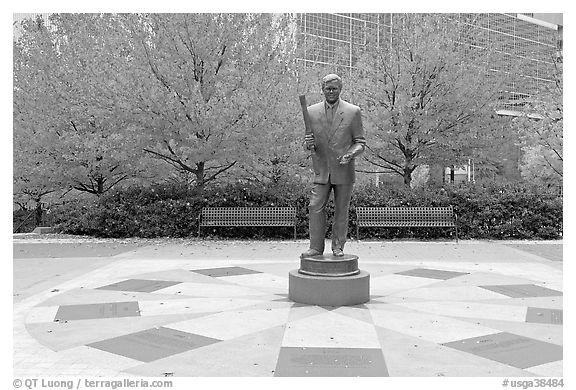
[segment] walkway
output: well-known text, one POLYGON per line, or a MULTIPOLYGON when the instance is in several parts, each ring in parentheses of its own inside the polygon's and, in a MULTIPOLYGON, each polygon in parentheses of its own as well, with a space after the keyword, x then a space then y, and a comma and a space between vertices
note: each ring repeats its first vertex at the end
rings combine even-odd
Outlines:
POLYGON ((371 301, 354 307, 321 307, 296 304, 287 299, 289 270, 298 268, 298 254, 307 247, 305 240, 291 241, 102 240, 21 235, 14 237, 14 376, 185 376, 382 376, 511 377, 531 376, 562 377, 563 346, 562 242, 495 242, 479 241, 441 242, 349 242, 345 251, 359 256, 360 268, 371 273, 371 301))

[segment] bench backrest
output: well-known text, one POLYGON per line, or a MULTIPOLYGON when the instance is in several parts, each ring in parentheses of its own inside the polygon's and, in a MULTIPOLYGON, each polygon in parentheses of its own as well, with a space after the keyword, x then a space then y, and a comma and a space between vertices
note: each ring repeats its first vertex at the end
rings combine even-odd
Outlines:
POLYGON ((452 206, 447 207, 357 207, 356 210, 358 226, 397 227, 450 227, 455 226, 455 218, 452 206))
POLYGON ((203 226, 295 226, 296 207, 215 207, 213 208, 203 208, 201 214, 200 225, 203 226))

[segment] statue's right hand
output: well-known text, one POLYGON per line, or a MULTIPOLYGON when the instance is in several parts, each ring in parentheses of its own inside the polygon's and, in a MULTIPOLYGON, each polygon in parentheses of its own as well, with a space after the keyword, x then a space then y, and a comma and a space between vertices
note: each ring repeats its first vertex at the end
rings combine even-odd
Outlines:
POLYGON ((312 134, 306 134, 304 138, 304 141, 305 145, 308 150, 313 149, 315 149, 314 135, 312 134))

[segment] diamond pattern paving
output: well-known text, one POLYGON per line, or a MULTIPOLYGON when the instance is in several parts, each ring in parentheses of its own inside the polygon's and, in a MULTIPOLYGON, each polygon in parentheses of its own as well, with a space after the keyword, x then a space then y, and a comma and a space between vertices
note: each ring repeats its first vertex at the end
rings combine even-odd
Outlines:
POLYGON ((152 292, 168 287, 181 283, 181 282, 168 281, 154 280, 148 280, 130 279, 124 281, 100 287, 97 289, 104 290, 124 291, 139 292, 152 292))
POLYGON ((526 318, 526 322, 533 323, 539 323, 550 324, 563 325, 563 310, 550 309, 544 308, 538 308, 528 307, 526 318))
POLYGON ((454 278, 465 275, 468 275, 468 273, 457 272, 441 270, 431 269, 426 269, 418 268, 416 269, 405 271, 395 273, 401 275, 412 276, 416 277, 429 278, 433 279, 446 280, 454 278))
POLYGON ((216 339, 192 334, 164 327, 147 330, 89 344, 87 346, 145 362, 149 362, 173 355, 221 341, 216 339))
POLYGON ((388 374, 381 349, 343 348, 311 348, 283 347, 280 351, 277 365, 274 376, 283 377, 298 377, 315 376, 338 377, 353 377, 357 376, 368 377, 381 377, 388 376, 388 374))
MULTIPOLYGON (((550 268, 550 273, 543 272, 542 264, 523 263, 523 280, 502 262, 505 272, 499 273, 498 265, 482 266, 475 262, 455 261, 432 262, 420 261, 399 265, 397 260, 365 262, 373 277, 371 281, 371 301, 363 305, 344 307, 324 307, 296 304, 287 299, 288 262, 277 262, 273 259, 247 261, 210 259, 194 262, 188 259, 143 262, 144 267, 132 258, 112 263, 103 274, 91 273, 70 281, 60 292, 56 290, 39 297, 20 314, 21 328, 15 330, 15 343, 34 346, 26 356, 15 359, 15 372, 28 375, 46 374, 42 367, 68 372, 58 361, 83 367, 82 375, 201 376, 271 376, 286 377, 359 376, 374 377, 397 376, 558 376, 562 366, 562 292, 540 285, 561 286, 556 268, 550 268)), ((292 269, 300 263, 295 256, 292 269)))
POLYGON ((501 294, 505 295, 511 298, 536 297, 542 297, 559 296, 563 295, 562 292, 555 290, 531 284, 526 284, 524 285, 505 285, 483 286, 479 286, 482 288, 501 294))
POLYGON ((563 249, 561 244, 536 245, 530 244, 506 244, 506 246, 514 248, 536 255, 547 259, 553 261, 563 261, 563 255, 562 251, 563 249))
POLYGON ((504 332, 490 335, 472 338, 443 344, 443 345, 499 362, 518 368, 527 368, 561 360, 563 355, 563 348, 560 346, 504 332))
POLYGON ((199 269, 193 270, 191 271, 208 276, 215 277, 235 276, 252 274, 261 273, 260 271, 253 270, 241 267, 220 267, 222 268, 199 269))
POLYGON ((138 302, 116 302, 112 303, 92 304, 69 305, 60 306, 55 316, 54 320, 61 321, 77 320, 98 319, 117 317, 129 317, 140 316, 140 312, 138 302))

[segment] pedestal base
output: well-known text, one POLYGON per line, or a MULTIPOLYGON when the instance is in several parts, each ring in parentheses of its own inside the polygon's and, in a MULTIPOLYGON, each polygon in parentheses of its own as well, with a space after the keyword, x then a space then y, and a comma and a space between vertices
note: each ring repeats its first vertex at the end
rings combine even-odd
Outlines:
POLYGON ((338 257, 331 255, 319 255, 315 256, 301 257, 299 273, 311 276, 316 276, 339 277, 356 275, 360 272, 358 268, 358 256, 346 254, 344 256, 338 257))
POLYGON ((360 270, 357 274, 350 276, 342 276, 338 277, 328 276, 313 276, 300 273, 297 269, 289 272, 289 299, 295 302, 313 305, 326 306, 345 306, 356 305, 368 302, 370 298, 369 293, 369 282, 370 276, 368 272, 360 270))

